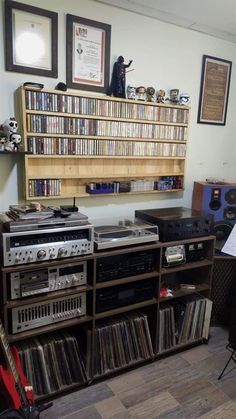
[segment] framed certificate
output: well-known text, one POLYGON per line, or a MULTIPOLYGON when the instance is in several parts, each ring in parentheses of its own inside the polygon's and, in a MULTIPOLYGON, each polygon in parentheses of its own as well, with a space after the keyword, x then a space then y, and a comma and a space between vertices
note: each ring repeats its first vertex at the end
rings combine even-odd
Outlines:
POLYGON ((111 27, 110 25, 67 14, 67 60, 66 64, 67 72, 67 86, 71 88, 96 91, 105 93, 108 89, 109 79, 110 51, 110 45, 111 27))
POLYGON ((226 121, 226 117, 230 82, 232 62, 222 59, 204 55, 203 58, 203 62, 201 80, 198 115, 198 123, 221 125, 225 125, 226 121))
POLYGON ((58 34, 58 15, 56 13, 39 8, 9 0, 5 0, 5 46, 6 70, 11 71, 51 77, 57 77, 58 73, 57 67, 58 49, 58 44, 57 40, 58 34))

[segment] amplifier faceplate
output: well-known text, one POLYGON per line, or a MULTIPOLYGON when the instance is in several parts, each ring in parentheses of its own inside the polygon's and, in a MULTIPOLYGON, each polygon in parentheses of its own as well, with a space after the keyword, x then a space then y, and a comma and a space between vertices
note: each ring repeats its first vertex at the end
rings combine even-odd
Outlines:
POLYGON ((175 207, 171 208, 138 210, 135 211, 135 215, 139 218, 154 224, 158 225, 159 229, 160 239, 161 242, 174 241, 196 237, 206 236, 212 234, 213 224, 213 216, 209 214, 205 214, 197 211, 182 207, 175 207))
POLYGON ((86 225, 71 227, 51 229, 47 229, 38 231, 30 231, 13 233, 9 232, 1 233, 1 251, 3 255, 3 265, 8 266, 17 265, 41 261, 50 260, 61 258, 65 258, 93 253, 93 227, 90 223, 86 225))

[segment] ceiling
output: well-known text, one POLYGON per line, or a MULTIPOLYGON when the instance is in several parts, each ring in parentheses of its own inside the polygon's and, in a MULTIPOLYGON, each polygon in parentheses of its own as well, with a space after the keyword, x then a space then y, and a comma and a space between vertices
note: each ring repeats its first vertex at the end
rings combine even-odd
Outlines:
POLYGON ((151 17, 156 19, 203 33, 219 38, 236 43, 236 0, 96 0, 96 1, 123 9, 135 12, 139 14, 151 17))

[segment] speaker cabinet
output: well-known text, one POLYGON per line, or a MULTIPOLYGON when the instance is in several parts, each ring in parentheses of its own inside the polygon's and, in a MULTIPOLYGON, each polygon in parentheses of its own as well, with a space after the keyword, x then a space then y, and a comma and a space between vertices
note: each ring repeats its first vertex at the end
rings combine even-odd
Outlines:
POLYGON ((236 221, 236 183, 211 184, 206 182, 194 182, 192 205, 192 209, 205 212, 214 216, 214 229, 213 233, 216 237, 216 249, 221 250, 227 239, 236 221))
POLYGON ((232 311, 232 300, 236 311, 235 299, 232 299, 232 292, 236 285, 236 258, 229 256, 216 256, 214 259, 211 298, 213 302, 212 312, 212 316, 211 320, 213 325, 232 326, 231 336, 232 334, 232 340, 235 340, 236 336, 236 328, 234 330, 234 324, 236 326, 236 314, 235 312, 234 323, 230 322, 232 311))

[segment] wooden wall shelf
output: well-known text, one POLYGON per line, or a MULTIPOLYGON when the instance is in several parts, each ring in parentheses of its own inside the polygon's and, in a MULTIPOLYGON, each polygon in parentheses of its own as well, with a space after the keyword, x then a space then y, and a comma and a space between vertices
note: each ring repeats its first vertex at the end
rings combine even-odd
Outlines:
POLYGON ((135 101, 104 96, 93 96, 73 91, 69 92, 63 92, 43 89, 39 90, 22 86, 19 90, 25 150, 30 151, 33 155, 25 156, 25 196, 27 201, 33 198, 42 199, 65 198, 74 196, 79 197, 94 197, 94 194, 88 192, 90 185, 102 181, 112 184, 113 192, 120 193, 120 182, 129 182, 131 191, 139 194, 156 191, 161 192, 168 190, 175 192, 183 191, 184 186, 185 164, 189 117, 190 107, 170 104, 161 104, 150 102, 135 101), (141 180, 145 183, 137 188, 136 183, 141 180))

